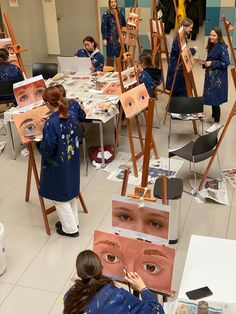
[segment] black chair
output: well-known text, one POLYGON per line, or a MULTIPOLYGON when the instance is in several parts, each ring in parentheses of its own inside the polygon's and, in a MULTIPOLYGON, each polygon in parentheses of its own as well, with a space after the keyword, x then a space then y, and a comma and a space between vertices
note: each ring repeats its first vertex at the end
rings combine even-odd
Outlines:
MULTIPOLYGON (((170 145, 171 127, 171 123, 172 119, 175 119, 172 114, 180 115, 184 118, 180 120, 190 121, 194 120, 198 120, 198 114, 202 114, 204 110, 204 101, 203 97, 172 97, 169 104, 168 111, 170 119, 169 124, 169 135, 168 140, 169 138, 169 143, 170 145), (196 115, 191 117, 187 116, 188 115, 196 115)), ((202 123, 202 135, 203 133, 203 119, 201 119, 202 123)))
POLYGON ((197 163, 205 160, 212 156, 214 152, 214 150, 218 142, 218 134, 220 130, 223 127, 219 128, 213 132, 200 136, 194 141, 192 141, 187 144, 181 148, 169 151, 169 158, 173 157, 174 156, 178 156, 190 162, 190 166, 192 162, 193 164, 193 168, 195 184, 196 192, 197 190, 197 180, 195 167, 195 163, 197 163))
MULTIPOLYGON (((12 106, 15 101, 15 99, 13 89, 13 84, 17 83, 18 82, 22 80, 18 78, 19 79, 6 80, 0 81, 0 106, 4 104, 5 105, 7 105, 8 109, 12 106), (9 97, 9 99, 2 99, 5 97, 9 97)), ((1 117, 1 121, 5 134, 7 133, 6 130, 6 129, 2 120, 2 115, 1 117)), ((1 110, 1 114, 3 114, 5 110, 2 112, 1 110)))
POLYGON ((42 75, 44 79, 48 79, 54 77, 58 72, 58 64, 56 63, 34 63, 32 67, 32 75, 35 76, 42 75))

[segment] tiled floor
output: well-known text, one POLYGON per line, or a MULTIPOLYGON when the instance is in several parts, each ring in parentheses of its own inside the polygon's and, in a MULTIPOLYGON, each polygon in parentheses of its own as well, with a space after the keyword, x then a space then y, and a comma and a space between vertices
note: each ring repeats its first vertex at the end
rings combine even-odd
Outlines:
MULTIPOLYGON (((4 152, 0 155, 0 221, 5 225, 5 241, 7 260, 7 270, 0 278, 0 314, 62 313, 62 296, 72 284, 71 280, 75 275, 75 258, 80 251, 86 248, 91 248, 93 231, 97 229, 111 232, 111 197, 113 193, 119 194, 121 185, 106 179, 107 174, 101 170, 97 171, 90 164, 88 177, 84 176, 85 171, 83 163, 81 163, 81 186, 83 195, 88 207, 89 213, 85 214, 80 209, 80 238, 67 238, 57 235, 54 230, 54 224, 57 220, 56 213, 51 214, 49 218, 52 233, 51 237, 46 235, 40 210, 35 187, 33 181, 30 201, 27 204, 24 200, 27 159, 19 154, 22 147, 15 132, 18 154, 16 160, 12 160, 8 137, 0 136, 0 141, 7 140, 7 146, 4 152)), ((210 202, 200 205, 188 194, 183 194, 180 230, 180 239, 176 247, 176 254, 172 289, 178 291, 191 234, 195 234, 232 239, 236 239, 236 196, 232 188, 228 183, 229 207, 210 202)), ((233 119, 225 138, 220 152, 223 168, 235 167, 236 141, 235 135, 236 119, 233 119)), ((162 125, 160 129, 153 129, 161 157, 167 155, 167 137, 168 127, 162 124, 167 97, 162 95, 157 103, 162 125)), ((174 122, 172 144, 177 145, 193 136, 191 122, 174 122)), ((228 104, 223 105, 222 123, 225 121, 235 98, 235 92, 230 75, 229 77, 230 85, 229 89, 230 95, 228 104)), ((194 72, 198 90, 201 95, 204 73, 200 67, 196 64, 194 72)), ((185 180, 185 186, 189 189, 188 180, 191 176, 188 169, 188 165, 185 163, 178 175, 185 180)), ((112 143, 112 124, 107 124, 105 128, 105 143, 112 143)), ((98 134, 95 126, 89 130, 87 136, 89 145, 95 142, 94 133, 98 134)), ((129 151, 127 137, 121 136, 121 151, 129 151)), ((206 107, 206 111, 209 115, 210 110, 206 107)), ((214 163, 213 172, 216 166, 214 163)), ((206 166, 205 162, 202 167, 206 166)))

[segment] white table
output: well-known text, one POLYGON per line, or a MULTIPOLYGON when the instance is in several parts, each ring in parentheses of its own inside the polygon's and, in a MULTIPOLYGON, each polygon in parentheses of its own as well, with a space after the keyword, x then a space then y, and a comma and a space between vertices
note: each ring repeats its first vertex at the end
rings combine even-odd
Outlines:
POLYGON ((177 298, 187 300, 186 291, 192 290, 206 286, 208 286, 213 293, 213 295, 203 299, 213 305, 215 304, 226 303, 232 304, 233 309, 232 313, 236 313, 236 241, 210 237, 192 235, 191 238, 186 260, 181 283, 179 293, 177 298))

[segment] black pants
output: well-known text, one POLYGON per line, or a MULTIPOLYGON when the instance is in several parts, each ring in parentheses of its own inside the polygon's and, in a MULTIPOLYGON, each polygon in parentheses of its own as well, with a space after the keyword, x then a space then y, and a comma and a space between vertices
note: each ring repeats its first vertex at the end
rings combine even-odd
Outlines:
POLYGON ((214 122, 219 123, 220 120, 220 116, 221 110, 219 105, 214 105, 216 106, 212 106, 212 117, 214 118, 214 122))

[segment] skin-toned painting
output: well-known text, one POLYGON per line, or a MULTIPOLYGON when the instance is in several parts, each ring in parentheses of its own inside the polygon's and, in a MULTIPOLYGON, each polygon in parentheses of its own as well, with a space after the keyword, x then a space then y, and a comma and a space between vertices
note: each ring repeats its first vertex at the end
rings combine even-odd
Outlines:
POLYGON ((166 293, 171 292, 171 287, 175 250, 168 247, 139 240, 124 237, 119 235, 111 234, 99 231, 94 231, 93 250, 100 257, 103 267, 103 274, 113 278, 115 280, 125 282, 124 278, 125 274, 124 270, 131 272, 136 272, 141 276, 148 288, 157 291, 166 293))
POLYGON ((185 66, 188 73, 191 72, 194 64, 194 62, 192 54, 189 48, 188 47, 187 45, 182 52, 181 54, 182 58, 183 61, 185 66))
POLYGON ((111 82, 113 83, 109 83, 107 87, 103 90, 102 94, 107 95, 112 95, 116 96, 117 94, 117 96, 121 94, 121 89, 120 82, 111 82))
POLYGON ((123 83, 124 88, 126 88, 132 85, 137 83, 137 80, 135 71, 134 67, 130 67, 132 68, 129 68, 121 72, 122 83, 123 83))
POLYGON ((136 46, 137 38, 137 30, 135 29, 127 29, 126 27, 122 27, 121 32, 121 33, 123 40, 124 44, 128 45, 129 46, 134 46, 132 47, 136 46))
POLYGON ((13 118, 15 124, 18 132, 21 138, 22 143, 28 143, 34 140, 40 139, 42 136, 42 131, 45 121, 44 117, 48 115, 50 112, 47 106, 44 105, 39 107, 32 109, 20 114, 14 115, 13 118))
POLYGON ((43 103, 42 96, 43 93, 46 88, 46 86, 43 78, 42 75, 41 75, 34 77, 14 84, 13 87, 14 94, 19 108, 25 107, 29 105, 33 107, 39 105, 43 103))
POLYGON ((138 238, 152 242, 159 243, 167 243, 168 241, 169 228, 170 210, 169 206, 158 203, 147 202, 135 199, 131 199, 127 197, 123 196, 116 196, 114 195, 112 199, 112 229, 114 233, 116 233, 135 238, 138 238))
POLYGON ((148 103, 150 98, 148 94, 147 90, 144 84, 141 84, 123 93, 119 96, 126 118, 131 118, 138 114, 146 108, 148 107, 148 103))
POLYGON ((15 53, 14 52, 13 48, 12 39, 10 38, 1 38, 0 41, 0 49, 4 48, 8 50, 9 52, 9 62, 13 64, 14 64, 19 67, 19 64, 15 53))

